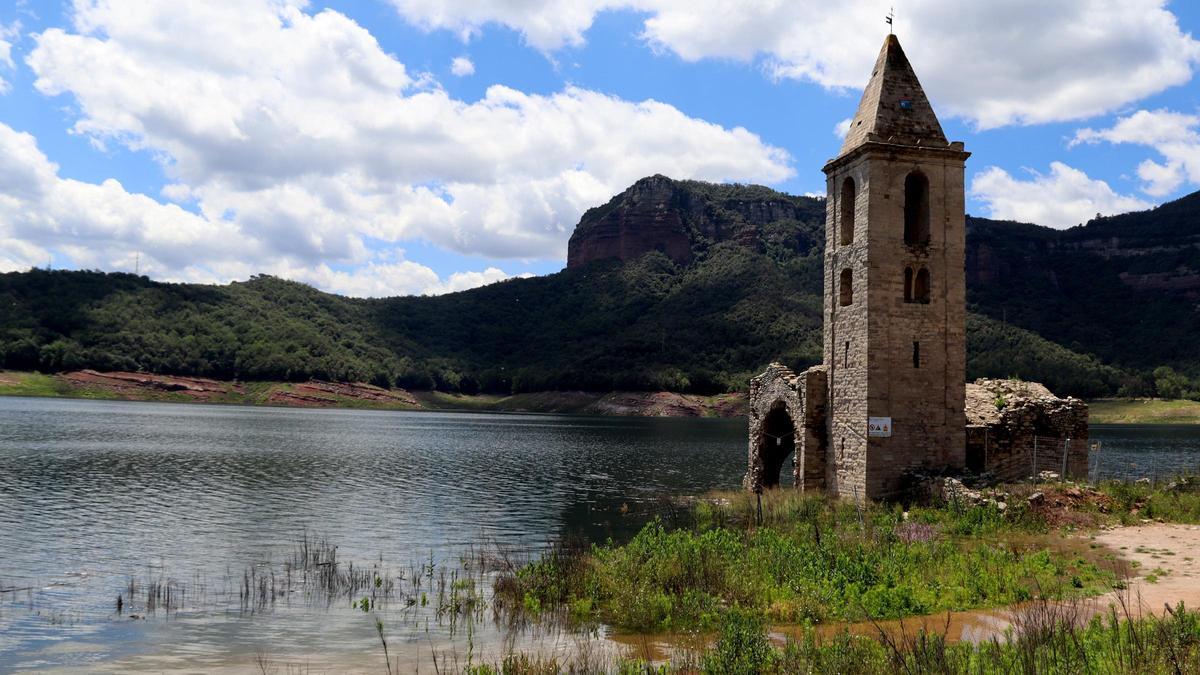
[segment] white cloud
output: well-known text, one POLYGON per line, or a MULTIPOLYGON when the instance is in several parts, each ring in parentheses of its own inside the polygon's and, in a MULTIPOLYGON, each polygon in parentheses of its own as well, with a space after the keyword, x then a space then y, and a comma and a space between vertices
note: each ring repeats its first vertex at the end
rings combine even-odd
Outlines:
MULTIPOLYGON (((15 63, 12 57, 12 40, 16 38, 20 30, 20 22, 15 22, 8 25, 0 24, 0 66, 9 70, 15 69, 15 63)), ((0 95, 7 93, 11 87, 10 83, 2 77, 0 77, 0 95)))
MULTIPOLYGON (((175 214, 197 234, 178 256, 167 250, 142 253, 162 262, 161 275, 185 276, 177 266, 199 260, 211 280, 225 280, 259 272, 274 273, 353 293, 434 292, 502 278, 497 269, 439 279, 406 264, 378 260, 377 249, 419 238, 454 251, 494 258, 562 258, 571 229, 585 209, 603 202, 642 176, 660 172, 682 178, 777 182, 792 175, 787 154, 747 130, 710 124, 657 101, 632 102, 573 86, 551 95, 533 95, 494 85, 475 103, 459 101, 382 50, 371 34, 346 16, 327 10, 310 16, 295 2, 244 0, 234 3, 181 3, 165 0, 129 4, 77 0, 71 30, 54 28, 39 34, 27 60, 42 94, 72 96, 78 111, 73 130, 103 144, 120 144, 159 158, 170 182, 162 197, 196 207, 199 215, 137 195, 125 195, 145 206, 144 227, 159 230, 149 212, 175 214)), ((97 268, 117 265, 112 251, 91 256, 97 268)))
MULTIPOLYGON (((935 104, 984 128, 1084 118, 1109 111, 1190 80, 1200 54, 1200 43, 1181 31, 1165 0, 1007 0, 981 3, 956 0, 912 0, 902 7, 896 28, 935 104)), ((546 51, 580 43, 599 11, 627 9, 646 13, 642 36, 654 49, 671 52, 688 61, 710 58, 762 61, 772 76, 808 80, 833 89, 862 87, 882 40, 883 20, 892 0, 863 0, 852 2, 755 0, 623 0, 568 2, 557 0, 391 0, 401 15, 419 26, 454 30, 467 39, 488 23, 502 24, 522 33, 530 45, 546 51)))
POLYGON ((456 76, 461 77, 469 76, 475 73, 475 65, 468 57, 460 56, 453 59, 451 63, 451 73, 456 76))
POLYGON ((1105 181, 1092 179, 1083 172, 1060 162, 1052 162, 1049 176, 1028 169, 1031 179, 1022 181, 997 167, 990 167, 974 176, 971 187, 971 196, 985 202, 991 218, 1034 223, 1061 229, 1086 222, 1098 214, 1111 215, 1150 208, 1151 204, 1136 198, 1117 194, 1105 181))
POLYGON ((400 294, 409 295, 436 295, 461 291, 509 279, 513 276, 496 267, 489 267, 482 271, 455 272, 443 279, 428 267, 409 261, 373 262, 349 271, 336 271, 325 265, 320 265, 313 269, 289 270, 286 276, 304 281, 336 293, 360 297, 380 297, 400 294))
POLYGON ((301 281, 335 292, 359 296, 449 293, 511 277, 494 266, 481 272, 458 272, 443 279, 430 268, 410 261, 368 262, 347 272, 335 272, 326 263, 308 264, 237 223, 194 214, 172 204, 163 204, 144 195, 128 192, 115 179, 93 184, 59 177, 59 169, 40 151, 33 136, 0 123, 0 156, 7 158, 0 166, 0 272, 25 270, 54 260, 56 266, 132 271, 137 263, 142 272, 163 280, 208 283, 225 282, 263 272, 301 281))
POLYGON ((848 132, 853 121, 853 118, 846 118, 836 124, 833 132, 836 137, 840 138, 844 138, 848 132))
POLYGON ((1200 116, 1185 114, 1161 109, 1154 111, 1141 110, 1129 116, 1119 119, 1112 128, 1099 130, 1089 128, 1078 130, 1070 145, 1106 142, 1117 144, 1125 143, 1151 147, 1164 157, 1165 163, 1147 159, 1138 166, 1137 174, 1144 182, 1143 191, 1152 196, 1163 197, 1177 190, 1183 183, 1200 184, 1200 116))
POLYGON ((539 50, 550 51, 567 46, 577 46, 584 42, 583 34, 591 25, 596 14, 604 9, 621 7, 630 3, 602 0, 461 0, 456 2, 444 0, 390 0, 399 12, 409 20, 428 30, 443 29, 455 32, 466 41, 479 33, 486 24, 493 23, 507 26, 520 32, 529 45, 539 50))

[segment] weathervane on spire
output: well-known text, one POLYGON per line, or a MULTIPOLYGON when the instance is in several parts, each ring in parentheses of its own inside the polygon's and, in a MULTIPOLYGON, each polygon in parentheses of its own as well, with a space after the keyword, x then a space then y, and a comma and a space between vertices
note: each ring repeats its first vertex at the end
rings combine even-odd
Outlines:
POLYGON ((889 14, 885 17, 885 21, 889 26, 889 35, 893 34, 894 24, 894 7, 889 9, 889 14))

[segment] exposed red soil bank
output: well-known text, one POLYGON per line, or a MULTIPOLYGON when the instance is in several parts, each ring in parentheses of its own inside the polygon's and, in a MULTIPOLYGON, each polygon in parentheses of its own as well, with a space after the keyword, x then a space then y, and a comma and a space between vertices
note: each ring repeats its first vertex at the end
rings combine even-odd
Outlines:
POLYGON ((400 404, 416 408, 423 407, 410 393, 402 389, 386 389, 365 383, 338 383, 313 380, 304 383, 293 385, 291 389, 272 389, 266 400, 269 404, 308 407, 327 407, 336 406, 344 400, 348 400, 381 404, 400 404))
POLYGON ((400 388, 388 389, 360 382, 335 382, 316 380, 301 383, 221 381, 207 378, 114 371, 81 370, 49 376, 18 372, 0 372, 0 395, 50 396, 280 406, 493 411, 653 417, 738 417, 746 414, 746 397, 740 393, 706 396, 668 392, 613 392, 609 393, 548 391, 518 394, 510 396, 450 394, 424 391, 414 393, 400 388), (37 387, 29 387, 29 381, 37 381, 37 387))
POLYGON ((123 397, 142 398, 136 394, 147 392, 165 392, 182 394, 199 401, 208 401, 234 393, 244 393, 240 384, 200 378, 154 375, 119 371, 102 373, 92 370, 82 370, 61 375, 66 381, 75 386, 101 389, 123 397))

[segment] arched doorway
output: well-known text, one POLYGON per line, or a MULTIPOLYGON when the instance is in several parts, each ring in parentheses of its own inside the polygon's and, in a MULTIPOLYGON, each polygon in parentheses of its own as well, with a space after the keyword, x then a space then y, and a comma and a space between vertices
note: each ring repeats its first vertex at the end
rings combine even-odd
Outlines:
MULTIPOLYGON (((786 461, 795 451, 795 427, 792 419, 782 402, 777 402, 763 420, 763 430, 759 453, 763 465, 762 484, 764 488, 780 487, 782 470, 786 461)), ((790 471, 786 483, 790 485, 794 482, 790 471)))

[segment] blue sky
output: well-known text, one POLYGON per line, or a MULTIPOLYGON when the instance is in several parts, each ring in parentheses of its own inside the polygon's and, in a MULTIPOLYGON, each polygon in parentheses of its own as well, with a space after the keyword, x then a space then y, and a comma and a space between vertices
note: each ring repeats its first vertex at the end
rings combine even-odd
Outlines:
MULTIPOLYGON (((140 4, 21 0, 0 10, 0 150, 11 159, 0 173, 0 271, 42 265, 118 270, 135 264, 155 278, 221 283, 269 272, 354 296, 449 292, 515 275, 553 273, 564 265, 566 239, 580 213, 648 173, 767 184, 790 193, 823 192, 822 164, 839 151, 838 123, 852 116, 883 36, 888 2, 794 3, 654 0, 551 2, 504 0, 368 0, 306 3, 289 0, 233 0, 202 9, 165 1, 140 4)), ((1101 213, 1147 208, 1200 188, 1200 94, 1192 74, 1200 63, 1198 4, 1157 0, 1006 0, 981 6, 940 0, 914 0, 898 5, 897 31, 951 138, 967 143, 969 213, 1066 227, 1101 213)))

